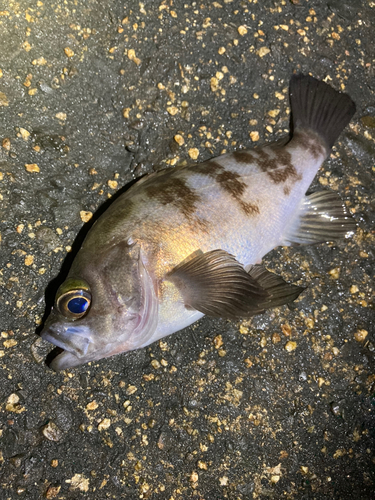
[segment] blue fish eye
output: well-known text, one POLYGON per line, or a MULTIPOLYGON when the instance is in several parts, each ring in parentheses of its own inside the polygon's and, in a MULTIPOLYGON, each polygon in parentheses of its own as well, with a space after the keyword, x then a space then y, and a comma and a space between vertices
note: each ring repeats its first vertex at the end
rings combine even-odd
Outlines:
POLYGON ((85 297, 74 297, 67 303, 67 307, 70 312, 74 314, 83 314, 88 308, 90 304, 88 299, 85 297))
POLYGON ((56 306, 60 313, 67 318, 74 321, 81 318, 87 314, 89 310, 91 303, 91 294, 89 290, 81 289, 73 289, 57 296, 56 301, 56 306))

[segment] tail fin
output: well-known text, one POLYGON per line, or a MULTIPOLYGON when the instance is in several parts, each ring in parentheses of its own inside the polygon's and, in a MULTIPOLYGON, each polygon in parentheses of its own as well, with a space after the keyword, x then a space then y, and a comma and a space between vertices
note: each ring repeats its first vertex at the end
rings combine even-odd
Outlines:
POLYGON ((342 131, 350 121, 355 112, 355 104, 347 94, 341 93, 335 90, 327 84, 310 76, 301 74, 297 75, 293 75, 290 82, 290 100, 292 113, 293 127, 294 131, 311 130, 318 134, 323 138, 329 150, 333 145, 342 131))

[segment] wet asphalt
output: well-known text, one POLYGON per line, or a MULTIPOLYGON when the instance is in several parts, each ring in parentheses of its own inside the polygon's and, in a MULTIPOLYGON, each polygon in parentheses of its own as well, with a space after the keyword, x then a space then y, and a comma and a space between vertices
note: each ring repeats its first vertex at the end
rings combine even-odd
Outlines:
POLYGON ((8 0, 0 9, 0 499, 158 499, 165 500, 268 499, 375 499, 374 411, 375 363, 373 292, 374 284, 374 227, 375 87, 373 33, 375 5, 371 0, 200 1, 18 1, 8 0), (307 288, 295 303, 268 312, 249 321, 234 322, 205 318, 186 329, 144 349, 57 374, 48 369, 51 346, 37 335, 46 312, 87 230, 121 188, 155 169, 202 161, 223 153, 279 139, 289 128, 287 88, 292 71, 309 72, 351 95, 358 110, 310 188, 338 190, 359 226, 354 237, 334 244, 276 249, 265 257, 267 268, 307 288))

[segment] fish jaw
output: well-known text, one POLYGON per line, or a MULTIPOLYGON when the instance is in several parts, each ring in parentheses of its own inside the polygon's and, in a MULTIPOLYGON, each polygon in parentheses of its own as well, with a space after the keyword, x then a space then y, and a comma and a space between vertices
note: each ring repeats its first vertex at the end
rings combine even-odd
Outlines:
POLYGON ((63 351, 62 353, 56 356, 50 364, 50 368, 57 372, 67 369, 76 367, 84 363, 86 361, 81 361, 76 355, 71 352, 63 351))

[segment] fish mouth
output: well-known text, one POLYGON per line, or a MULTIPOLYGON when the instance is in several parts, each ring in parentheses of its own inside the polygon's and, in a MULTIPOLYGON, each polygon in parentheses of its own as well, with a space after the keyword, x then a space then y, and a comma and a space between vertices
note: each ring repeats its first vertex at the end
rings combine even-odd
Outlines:
POLYGON ((41 335, 42 338, 57 347, 63 349, 63 352, 54 358, 50 365, 53 370, 58 371, 80 365, 87 361, 87 356, 90 344, 93 343, 88 329, 73 327, 68 327, 61 331, 58 331, 52 328, 46 329, 41 335))

